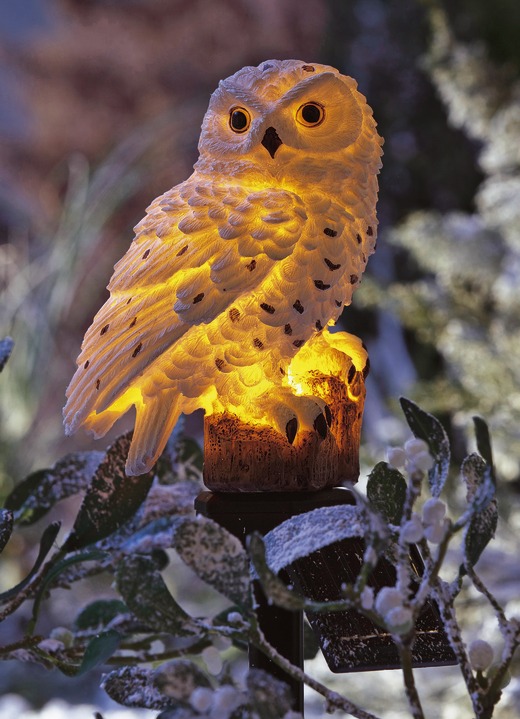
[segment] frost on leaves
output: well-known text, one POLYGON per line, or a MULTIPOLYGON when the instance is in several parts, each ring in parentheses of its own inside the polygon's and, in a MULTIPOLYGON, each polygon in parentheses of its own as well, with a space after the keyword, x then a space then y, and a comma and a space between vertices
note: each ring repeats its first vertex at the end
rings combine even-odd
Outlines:
POLYGON ((367 484, 367 496, 370 503, 384 518, 387 522, 396 525, 400 524, 406 497, 406 481, 399 471, 385 462, 379 462, 370 473, 367 484))
POLYGON ((210 519, 199 517, 194 520, 185 520, 179 525, 175 534, 175 547, 183 561, 195 571, 198 576, 236 604, 243 607, 251 607, 252 603, 249 578, 249 560, 239 540, 210 519))
POLYGON ((434 497, 439 497, 448 475, 450 460, 450 452, 449 441, 445 431, 440 422, 432 415, 419 408, 415 403, 401 396, 400 401, 407 423, 415 436, 427 443, 430 453, 434 460, 434 465, 429 471, 429 480, 431 492, 434 497))
POLYGON ((104 455, 104 452, 92 451, 68 454, 57 462, 52 468, 38 470, 32 473, 12 491, 6 501, 5 506, 15 511, 17 520, 22 524, 27 525, 34 523, 47 513, 58 501, 85 490, 96 471, 104 455))
POLYGON ((131 432, 118 438, 108 450, 104 459, 100 464, 89 486, 70 535, 64 547, 69 551, 74 551, 108 536, 120 527, 133 516, 148 494, 153 478, 152 472, 143 475, 130 477, 126 476, 124 468, 131 440, 131 432))
POLYGON ((111 672, 105 677, 102 683, 102 687, 113 700, 127 707, 138 707, 159 710, 168 708, 173 702, 161 692, 154 684, 154 671, 136 666, 127 666, 111 672))
POLYGON ((116 576, 116 584, 126 604, 132 612, 148 626, 155 631, 169 633, 175 636, 190 636, 197 635, 202 636, 204 632, 203 628, 179 606, 169 591, 153 559, 145 555, 127 556, 119 566, 116 576))
POLYGON ((495 496, 495 485, 489 465, 478 454, 472 454, 464 460, 461 470, 461 474, 466 486, 466 499, 473 512, 472 516, 465 529, 464 540, 465 561, 471 566, 475 565, 484 549, 495 534, 498 521, 498 508, 495 496))

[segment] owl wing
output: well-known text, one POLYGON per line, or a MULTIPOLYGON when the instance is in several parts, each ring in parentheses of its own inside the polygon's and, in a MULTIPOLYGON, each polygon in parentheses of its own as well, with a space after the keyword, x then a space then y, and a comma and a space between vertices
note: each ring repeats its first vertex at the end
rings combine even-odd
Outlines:
POLYGON ((64 410, 66 431, 70 434, 84 423, 99 436, 105 433, 119 416, 143 399, 131 389, 150 369, 153 362, 182 338, 191 326, 211 323, 239 297, 250 292, 266 277, 275 262, 289 256, 297 243, 307 219, 302 201, 293 193, 277 190, 250 191, 242 187, 227 187, 201 182, 195 176, 156 199, 148 209, 145 217, 135 229, 136 236, 125 256, 117 263, 109 285, 110 297, 97 314, 85 336, 77 362, 78 368, 67 390, 68 400, 64 410), (95 420, 103 412, 106 420, 95 420))

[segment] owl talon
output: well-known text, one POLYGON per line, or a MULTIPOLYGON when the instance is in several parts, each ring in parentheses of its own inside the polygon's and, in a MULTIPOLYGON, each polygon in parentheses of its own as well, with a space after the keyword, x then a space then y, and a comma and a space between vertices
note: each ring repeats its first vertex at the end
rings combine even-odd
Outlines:
POLYGON ((296 417, 294 417, 286 423, 286 435, 289 442, 292 445, 296 436, 298 428, 298 422, 296 417))

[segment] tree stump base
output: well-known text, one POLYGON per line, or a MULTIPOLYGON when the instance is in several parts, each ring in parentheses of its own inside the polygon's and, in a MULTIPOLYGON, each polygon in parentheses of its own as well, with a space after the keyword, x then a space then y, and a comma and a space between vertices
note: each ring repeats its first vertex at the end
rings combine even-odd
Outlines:
POLYGON ((349 382, 335 375, 325 375, 313 370, 297 378, 305 394, 319 397, 328 403, 333 420, 324 440, 316 431, 299 431, 292 445, 282 433, 269 426, 245 423, 236 415, 226 412, 206 416, 204 426, 204 483, 208 489, 218 492, 263 492, 314 491, 337 486, 345 482, 355 483, 359 476, 359 447, 365 394, 364 373, 356 370, 350 359, 346 357, 340 372, 349 382))

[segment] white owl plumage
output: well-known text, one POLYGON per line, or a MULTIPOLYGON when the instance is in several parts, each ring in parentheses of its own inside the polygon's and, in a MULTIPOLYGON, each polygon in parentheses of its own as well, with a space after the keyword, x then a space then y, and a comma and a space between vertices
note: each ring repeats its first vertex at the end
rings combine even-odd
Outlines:
POLYGON ((218 85, 203 121, 198 158, 192 176, 152 202, 126 255, 118 262, 108 287, 111 296, 97 314, 84 339, 77 370, 69 386, 64 414, 67 434, 83 426, 97 437, 104 435, 121 415, 135 405, 137 421, 127 463, 127 474, 139 474, 149 470, 159 456, 181 412, 229 410, 257 422, 268 421, 278 429, 312 426, 324 407, 316 399, 297 396, 286 378, 291 360, 304 344, 319 340, 334 345, 334 335, 325 328, 337 320, 358 284, 375 245, 377 228, 376 207, 382 141, 370 109, 354 80, 328 66, 292 60, 271 60, 254 67, 245 67, 218 85))

